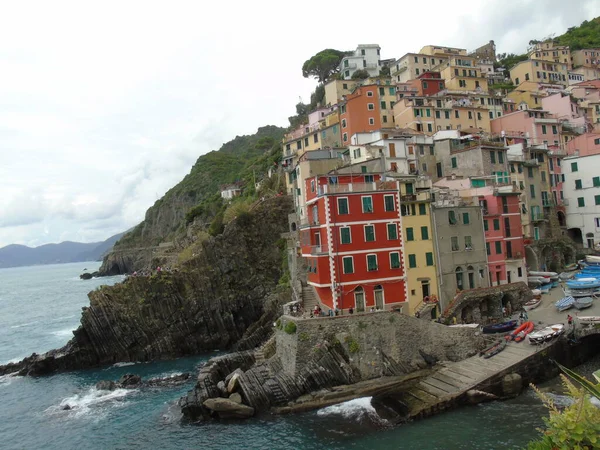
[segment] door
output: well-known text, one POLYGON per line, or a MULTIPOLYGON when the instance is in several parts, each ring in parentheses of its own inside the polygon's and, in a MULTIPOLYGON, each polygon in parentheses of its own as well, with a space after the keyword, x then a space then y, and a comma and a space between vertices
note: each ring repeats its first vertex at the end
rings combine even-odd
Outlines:
POLYGON ((382 286, 378 285, 379 286, 376 286, 374 291, 375 299, 375 304, 376 310, 383 310, 384 308, 384 299, 383 290, 382 286))
POLYGON ((319 223, 318 218, 318 210, 316 206, 312 208, 312 212, 313 224, 317 224, 319 223))
POLYGON ((396 143, 389 143, 389 152, 390 158, 394 158, 396 157, 395 144, 396 143))
POLYGON ((421 282, 422 294, 422 298, 425 299, 426 297, 430 297, 430 285, 428 281, 423 281, 421 282))
POLYGON ((315 236, 315 248, 318 250, 316 251, 321 251, 320 245, 320 233, 318 232, 316 232, 314 236, 315 236))
POLYGON ((363 289, 360 287, 355 290, 355 308, 357 312, 364 312, 365 308, 365 298, 363 289))
POLYGON ((501 273, 502 272, 498 271, 496 272, 497 284, 498 285, 502 284, 501 283, 500 279, 501 277, 501 273))
POLYGON ((511 280, 511 271, 507 271, 507 282, 509 283, 513 282, 511 280))

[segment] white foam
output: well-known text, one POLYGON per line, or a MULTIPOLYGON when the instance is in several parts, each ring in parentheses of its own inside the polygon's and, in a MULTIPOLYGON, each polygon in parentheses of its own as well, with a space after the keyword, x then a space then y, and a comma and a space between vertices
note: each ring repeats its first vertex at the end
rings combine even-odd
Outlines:
MULTIPOLYGON (((120 362, 112 365, 109 369, 111 368, 115 368, 131 366, 137 364, 136 362, 120 362)), ((107 370, 106 368, 105 370, 107 370)))
POLYGON ((38 321, 34 321, 32 322, 21 324, 11 326, 11 328, 18 328, 30 326, 36 324, 40 322, 38 321))
POLYGON ((64 329, 52 332, 50 333, 53 335, 59 337, 72 337, 73 335, 73 329, 71 328, 67 328, 69 329, 64 329))
POLYGON ((101 417, 106 413, 108 408, 125 406, 124 398, 138 391, 133 389, 116 389, 112 391, 102 390, 98 390, 94 386, 83 393, 73 395, 62 400, 59 405, 49 407, 45 412, 54 415, 66 415, 70 417, 79 417, 92 414, 97 417, 101 417), (68 405, 69 409, 65 410, 68 405))
POLYGON ((360 422, 365 419, 369 419, 376 423, 387 423, 387 421, 379 416, 374 408, 371 404, 372 397, 364 397, 355 399, 345 402, 320 409, 317 413, 318 416, 332 416, 339 415, 346 419, 354 420, 360 422))
POLYGON ((13 372, 15 373, 8 374, 1 376, 0 377, 0 386, 5 386, 10 385, 13 381, 21 379, 23 377, 19 377, 15 376, 19 372, 13 372))

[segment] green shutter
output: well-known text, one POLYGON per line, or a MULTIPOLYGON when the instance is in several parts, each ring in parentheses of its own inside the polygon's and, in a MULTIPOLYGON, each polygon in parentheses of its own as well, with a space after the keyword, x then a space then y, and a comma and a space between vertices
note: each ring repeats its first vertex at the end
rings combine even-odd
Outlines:
POLYGON ((414 254, 410 254, 408 255, 409 263, 409 268, 415 268, 417 267, 416 260, 416 255, 414 254))
POLYGON ((343 260, 343 271, 348 274, 354 272, 353 269, 353 261, 352 257, 344 257, 343 260))
POLYGON ((426 255, 426 265, 428 266, 432 266, 434 265, 433 260, 433 253, 431 252, 427 252, 426 255))
POLYGON ((377 259, 376 255, 367 255, 367 270, 370 271, 377 270, 377 259))
POLYGON ((575 179, 575 189, 582 189, 582 181, 581 179, 577 179, 576 181, 575 179))
POLYGON ((495 244, 495 248, 496 254, 501 254, 502 252, 502 248, 501 241, 496 241, 495 244))
POLYGON ((361 173, 367 173, 367 166, 361 166, 361 173))
POLYGON ((414 228, 410 227, 406 229, 406 240, 409 241, 413 241, 414 239, 413 229, 414 228))
POLYGON ((346 198, 338 198, 338 213, 341 214, 348 214, 348 199, 346 198))
POLYGON ((484 231, 488 231, 489 230, 488 221, 489 220, 485 220, 483 221, 484 223, 484 231))
POLYGON ((373 211, 372 198, 370 197, 362 197, 362 204, 363 212, 368 213, 372 213, 373 211))
POLYGON ((398 239, 397 228, 396 224, 388 224, 387 227, 388 235, 388 239, 390 240, 394 240, 398 239))
POLYGON ((389 195, 384 197, 385 205, 385 211, 394 211, 395 209, 394 201, 394 197, 391 195, 389 195))
POLYGON ((451 160, 451 167, 453 168, 457 168, 457 159, 456 157, 452 157, 451 160))
POLYGON ((413 184, 411 183, 407 183, 405 186, 406 194, 409 195, 413 194, 413 184))
POLYGON ((500 230, 500 224, 499 219, 494 219, 493 222, 493 226, 494 230, 500 230))
POLYGON ((490 247, 490 243, 488 241, 486 244, 486 249, 487 255, 491 255, 490 247))
POLYGON ((463 224, 468 224, 470 223, 469 218, 469 214, 470 213, 467 212, 463 213, 463 224))
POLYGON ((585 205, 585 199, 583 197, 579 197, 577 200, 578 202, 578 206, 580 207, 584 207, 585 205))
POLYGON ((600 176, 599 178, 598 176, 593 178, 593 186, 596 187, 600 187, 600 176))
POLYGON ((429 239, 428 234, 428 227, 426 226, 422 226, 421 229, 421 236, 422 240, 427 240, 429 239))
POLYGON ((595 205, 600 205, 600 195, 595 195, 595 205))
POLYGON ((371 242, 375 241, 375 235, 374 226, 372 225, 367 225, 369 226, 365 226, 365 238, 366 242, 371 242))
POLYGON ((400 262, 399 253, 395 252, 390 254, 390 264, 392 269, 396 269, 400 268, 400 262))
POLYGON ((576 162, 572 162, 571 165, 571 171, 573 172, 577 172, 578 170, 578 163, 576 162))
POLYGON ((343 244, 347 244, 351 243, 351 232, 349 227, 345 227, 341 228, 341 243, 343 244))
POLYGON ((426 209, 426 205, 424 203, 420 203, 419 206, 419 215, 425 215, 427 214, 426 209))

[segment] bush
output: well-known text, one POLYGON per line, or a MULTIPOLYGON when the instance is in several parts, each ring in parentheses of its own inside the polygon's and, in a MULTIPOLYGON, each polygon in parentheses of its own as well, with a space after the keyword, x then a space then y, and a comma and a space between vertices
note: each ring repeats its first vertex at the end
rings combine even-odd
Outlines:
POLYGON ((247 199, 240 199, 230 203, 232 204, 228 207, 223 215, 223 223, 226 224, 230 223, 231 221, 244 214, 248 214, 251 204, 251 200, 247 199))
POLYGON ((215 217, 211 223, 209 227, 208 232, 211 236, 216 236, 222 234, 224 230, 223 216, 223 212, 219 212, 215 217))
POLYGON ((297 329, 297 326, 295 322, 291 321, 289 322, 287 322, 284 327, 284 331, 288 334, 295 334, 297 329))
POLYGON ((360 347, 357 341, 351 336, 346 336, 345 341, 347 343, 348 347, 350 353, 357 353, 360 349, 360 347))

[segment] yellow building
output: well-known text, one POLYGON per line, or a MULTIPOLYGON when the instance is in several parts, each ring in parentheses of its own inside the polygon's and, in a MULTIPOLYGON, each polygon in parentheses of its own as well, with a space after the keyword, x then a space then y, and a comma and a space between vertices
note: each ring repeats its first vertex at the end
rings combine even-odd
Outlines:
POLYGON ((467 56, 467 49, 455 48, 445 46, 427 45, 422 48, 419 53, 422 54, 433 56, 449 57, 453 55, 460 55, 467 56))
POLYGON ((390 65, 390 74, 396 83, 403 83, 416 78, 423 73, 430 71, 447 61, 447 57, 445 56, 427 54, 407 53, 390 65))
POLYGON ((571 62, 573 68, 584 66, 585 67, 600 68, 600 49, 586 49, 576 50, 571 52, 571 62))
POLYGON ((507 98, 513 102, 519 107, 526 103, 529 109, 540 109, 542 106, 542 98, 552 94, 560 92, 564 89, 563 85, 547 83, 539 83, 531 81, 523 81, 514 90, 507 94, 507 98))
POLYGON ((430 180, 419 180, 414 176, 402 176, 400 180, 400 198, 402 221, 402 231, 408 292, 409 314, 414 315, 421 307, 425 298, 439 297, 437 273, 437 265, 434 247, 434 228, 432 222, 430 188, 431 184, 430 180))
POLYGON ((488 88, 487 77, 482 74, 477 62, 476 58, 465 56, 454 56, 449 58, 443 67, 440 72, 441 76, 445 81, 446 89, 454 91, 476 91, 487 92, 488 88))
POLYGON ((354 80, 330 80, 325 86, 325 105, 332 106, 338 103, 342 98, 342 96, 350 94, 358 84, 358 81, 354 80))
POLYGON ((551 41, 546 41, 534 45, 528 53, 529 59, 535 60, 552 62, 565 64, 567 69, 571 69, 571 54, 569 46, 564 46, 556 45, 551 41))
POLYGON ((565 63, 558 63, 539 60, 532 60, 530 59, 519 63, 510 70, 510 77, 514 84, 518 85, 524 81, 529 81, 541 83, 549 83, 560 84, 564 86, 568 85, 568 65, 565 63))

